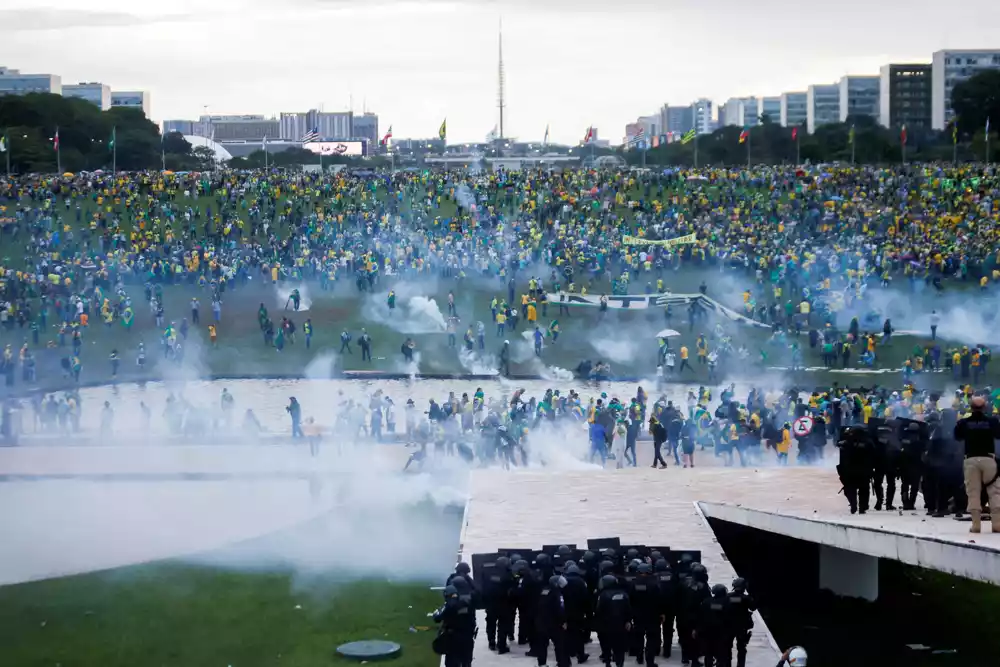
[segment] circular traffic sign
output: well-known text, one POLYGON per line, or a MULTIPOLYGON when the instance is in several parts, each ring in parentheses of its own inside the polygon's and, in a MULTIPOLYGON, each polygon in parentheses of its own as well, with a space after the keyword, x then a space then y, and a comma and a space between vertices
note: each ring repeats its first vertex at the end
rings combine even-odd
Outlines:
POLYGON ((803 437, 809 435, 813 428, 814 423, 812 418, 808 416, 804 416, 795 420, 793 424, 793 432, 798 437, 803 437))

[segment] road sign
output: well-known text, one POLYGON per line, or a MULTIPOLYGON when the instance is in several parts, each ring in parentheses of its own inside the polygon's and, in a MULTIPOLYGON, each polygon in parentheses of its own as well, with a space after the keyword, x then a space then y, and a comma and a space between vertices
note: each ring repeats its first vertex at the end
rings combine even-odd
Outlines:
POLYGON ((795 420, 793 424, 793 433, 798 437, 803 437, 809 435, 813 428, 814 423, 812 418, 808 416, 804 416, 795 420))

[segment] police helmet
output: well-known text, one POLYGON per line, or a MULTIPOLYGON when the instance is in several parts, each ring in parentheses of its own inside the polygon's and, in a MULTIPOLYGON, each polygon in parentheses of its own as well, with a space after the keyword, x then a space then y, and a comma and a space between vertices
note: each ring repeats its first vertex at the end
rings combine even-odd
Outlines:
POLYGON ((727 595, 728 592, 726 587, 722 584, 715 584, 711 590, 712 596, 719 597, 727 595))
POLYGON ((745 592, 747 587, 746 581, 743 577, 738 577, 732 581, 732 587, 733 591, 741 593, 745 592))
POLYGON ((648 574, 652 572, 651 566, 647 563, 640 563, 637 569, 638 573, 643 574, 648 574))
POLYGON ((807 659, 808 657, 806 651, 802 647, 796 646, 791 649, 788 653, 787 663, 791 667, 805 667, 807 664, 807 659))
POLYGON ((618 581, 615 576, 610 574, 606 574, 601 578, 600 583, 600 589, 609 589, 617 587, 618 581))
POLYGON ((567 584, 567 580, 561 575, 554 575, 549 578, 549 585, 554 588, 564 588, 567 584))
POLYGON ((602 561, 599 566, 599 573, 603 574, 612 571, 615 567, 613 562, 609 561, 602 561))
POLYGON ((572 550, 566 545, 560 545, 557 549, 557 554, 564 557, 572 554, 572 550))
POLYGON ((498 568, 506 569, 510 567, 510 558, 503 556, 496 559, 495 565, 498 568))
POLYGON ((690 553, 684 553, 681 555, 680 562, 683 564, 688 564, 690 565, 693 561, 693 555, 690 553))
POLYGON ((613 548, 608 548, 604 553, 604 558, 612 561, 616 560, 617 554, 613 548))
POLYGON ((549 555, 545 553, 541 553, 536 557, 535 562, 536 566, 547 566, 551 565, 551 559, 549 555))
POLYGON ((658 560, 662 558, 662 553, 658 550, 654 550, 649 553, 650 558, 654 563, 658 560))
POLYGON ((530 568, 528 562, 522 559, 517 559, 514 563, 512 570, 515 574, 521 574, 528 571, 530 568))
POLYGON ((462 576, 457 576, 452 581, 452 586, 456 589, 459 594, 464 594, 470 592, 471 588, 470 584, 467 579, 462 576))
POLYGON ((627 569, 631 572, 635 572, 638 568, 641 563, 638 559, 634 559, 629 562, 627 569))
POLYGON ((443 595, 446 599, 450 598, 457 597, 458 593, 456 587, 452 585, 446 585, 443 590, 443 595))
POLYGON ((464 562, 459 562, 456 566, 455 570, 457 574, 462 575, 466 575, 470 573, 471 569, 468 563, 464 562))
POLYGON ((661 558, 655 561, 654 566, 655 571, 659 572, 670 571, 670 565, 666 559, 661 558))
POLYGON ((575 563, 571 561, 565 566, 564 572, 567 574, 580 575, 581 571, 575 563))
POLYGON ((510 558, 511 562, 516 564, 519 561, 523 560, 523 558, 519 553, 515 553, 510 555, 510 558))
POLYGON ((582 556, 582 561, 589 564, 596 560, 596 555, 594 552, 588 550, 588 551, 584 552, 582 556))
POLYGON ((639 554, 638 550, 634 548, 629 548, 626 553, 626 558, 631 561, 638 558, 639 554))

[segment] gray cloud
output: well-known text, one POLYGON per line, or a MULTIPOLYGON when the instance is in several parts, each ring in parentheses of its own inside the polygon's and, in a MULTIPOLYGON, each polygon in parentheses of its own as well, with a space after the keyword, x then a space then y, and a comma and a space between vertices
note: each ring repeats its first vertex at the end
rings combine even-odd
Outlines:
POLYGON ((154 23, 183 20, 187 17, 180 15, 158 16, 144 16, 123 12, 95 11, 39 8, 37 9, 18 9, 0 10, 0 23, 5 31, 16 32, 63 30, 80 28, 134 26, 154 23))

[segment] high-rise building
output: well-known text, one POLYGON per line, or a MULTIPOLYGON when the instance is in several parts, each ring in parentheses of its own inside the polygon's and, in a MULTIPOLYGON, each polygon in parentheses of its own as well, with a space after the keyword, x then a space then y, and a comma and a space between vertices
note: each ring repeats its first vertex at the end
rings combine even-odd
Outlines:
POLYGON ((715 124, 713 118, 713 102, 706 98, 702 98, 691 104, 692 122, 692 129, 696 130, 697 134, 709 134, 713 132, 715 128, 715 124))
POLYGON ((638 122, 641 126, 647 140, 651 140, 651 137, 656 136, 663 133, 663 127, 661 123, 661 119, 659 114, 654 114, 652 115, 642 116, 638 118, 638 122))
POLYGON ((280 138, 285 141, 300 141, 306 133, 314 129, 308 125, 308 114, 304 112, 282 112, 279 117, 280 131, 280 138))
POLYGON ((744 98, 730 98, 720 110, 720 125, 747 127, 751 127, 756 126, 759 122, 759 100, 755 97, 748 97, 744 98))
POLYGON ((316 110, 310 110, 307 114, 307 124, 309 130, 316 130, 322 139, 341 140, 350 139, 353 135, 353 112, 349 111, 343 112, 324 112, 316 110))
POLYGON ((839 122, 845 122, 849 117, 866 116, 877 119, 879 115, 880 85, 880 76, 843 76, 839 83, 839 122))
POLYGON ((192 136, 196 135, 196 124, 194 120, 167 120, 163 121, 162 134, 166 135, 175 132, 181 133, 186 136, 192 136))
POLYGON ((676 134, 683 134, 693 129, 693 119, 694 117, 691 104, 686 106, 671 106, 665 107, 666 111, 664 120, 663 125, 665 133, 676 134))
POLYGON ((808 116, 808 93, 803 91, 795 91, 782 93, 781 100, 780 122, 783 127, 798 127, 806 123, 808 116))
POLYGON ((112 91, 111 96, 111 107, 118 107, 135 108, 140 109, 147 118, 150 118, 150 93, 147 91, 112 91))
POLYGON ((932 53, 932 127, 936 130, 944 130, 954 116, 951 104, 952 93, 955 86, 982 71, 990 69, 1000 69, 1000 50, 943 50, 932 53))
POLYGON ((370 112, 366 112, 359 116, 353 116, 352 121, 352 132, 350 138, 355 139, 361 139, 366 141, 366 148, 370 154, 375 152, 379 144, 381 138, 379 135, 379 119, 377 114, 370 112))
POLYGON ((811 134, 820 126, 839 122, 840 116, 840 84, 819 84, 809 86, 807 93, 808 98, 807 109, 807 131, 811 134))
POLYGON ((41 93, 62 94, 61 76, 49 74, 23 74, 18 70, 0 66, 0 95, 17 95, 31 93, 41 93))
POLYGON ((261 115, 222 115, 202 116, 199 120, 199 133, 218 142, 227 141, 262 141, 265 137, 276 140, 279 136, 279 121, 275 119, 266 119, 261 115))
POLYGON ((884 127, 899 128, 905 125, 909 128, 930 129, 932 125, 932 64, 888 64, 880 67, 880 104, 879 123, 884 127))
POLYGON ((111 92, 110 87, 104 84, 96 82, 84 83, 63 85, 62 90, 63 97, 73 97, 86 100, 94 104, 102 111, 109 109, 111 106, 111 92))
POLYGON ((759 117, 767 116, 770 122, 776 124, 780 123, 781 111, 781 96, 772 96, 770 97, 763 97, 759 98, 759 117))

